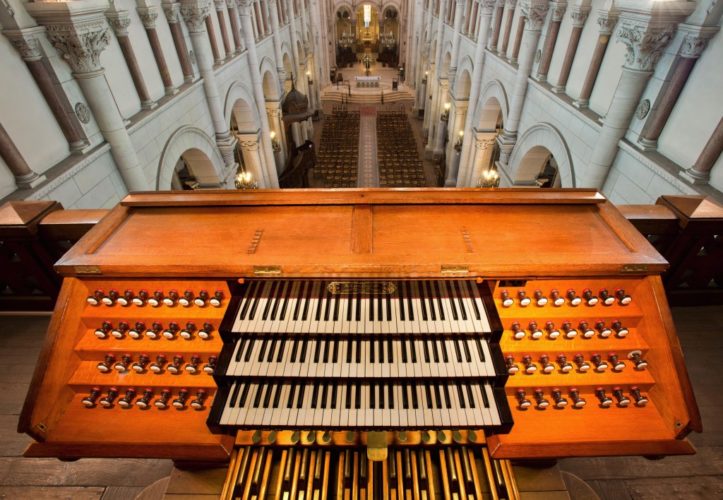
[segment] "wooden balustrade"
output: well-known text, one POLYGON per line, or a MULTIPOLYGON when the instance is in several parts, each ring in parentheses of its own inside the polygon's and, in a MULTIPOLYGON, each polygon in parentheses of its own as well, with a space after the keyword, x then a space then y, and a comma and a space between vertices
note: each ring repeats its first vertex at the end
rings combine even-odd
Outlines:
MULTIPOLYGON (((53 264, 77 241, 107 214, 108 210, 64 210, 60 203, 49 201, 13 201, 0 206, 0 311, 51 311, 60 288, 60 279, 53 269, 53 264)), ((671 305, 696 305, 723 304, 723 207, 701 196, 661 196, 655 205, 622 205, 618 207, 625 216, 655 247, 670 262, 670 268, 664 276, 664 282, 671 305)))

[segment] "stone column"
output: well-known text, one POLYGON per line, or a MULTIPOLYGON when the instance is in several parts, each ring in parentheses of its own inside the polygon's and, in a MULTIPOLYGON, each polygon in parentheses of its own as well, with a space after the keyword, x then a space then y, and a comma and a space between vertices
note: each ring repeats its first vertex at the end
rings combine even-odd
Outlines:
POLYGON ((137 10, 146 32, 165 90, 165 94, 168 96, 176 94, 179 90, 174 87, 156 28, 156 21, 158 14, 156 7, 139 7, 137 10))
POLYGON ((459 131, 464 131, 463 127, 465 123, 469 105, 469 101, 465 100, 455 100, 453 107, 454 111, 454 115, 451 119, 452 124, 447 131, 447 136, 449 139, 447 150, 449 154, 447 158, 448 165, 446 172, 445 187, 456 187, 458 180, 458 174, 460 166, 461 154, 462 150, 456 146, 459 131))
POLYGON ((492 25, 493 27, 491 35, 487 41, 483 40, 481 36, 479 41, 487 44, 487 48, 492 52, 496 52, 501 29, 504 11, 505 0, 496 0, 493 15, 493 20, 492 25))
POLYGON ((427 157, 431 157, 435 148, 435 124, 439 124, 440 112, 443 104, 439 102, 442 101, 446 94, 442 95, 440 80, 441 76, 443 36, 443 30, 444 24, 443 19, 447 9, 448 0, 440 0, 440 8, 437 28, 435 62, 435 74, 432 80, 431 90, 432 100, 430 110, 430 115, 428 125, 428 134, 427 147, 425 153, 427 157))
POLYGON ((240 149, 244 167, 247 172, 251 173, 255 181, 257 181, 260 187, 265 187, 262 181, 265 178, 263 165, 262 154, 259 143, 259 132, 254 133, 246 133, 236 134, 238 145, 240 149))
POLYGON ((264 176, 258 178, 259 184, 265 187, 278 188, 278 178, 270 140, 270 128, 265 110, 265 100, 262 81, 259 69, 259 64, 253 32, 251 17, 252 13, 252 0, 239 0, 242 29, 247 50, 247 55, 253 91, 261 127, 261 153, 265 167, 262 171, 264 176))
POLYGON ((539 64, 536 73, 533 78, 541 83, 547 81, 547 75, 555 47, 561 22, 568 4, 564 1, 556 1, 550 3, 552 13, 545 38, 539 64))
MULTIPOLYGON (((705 48, 708 38, 717 31, 717 27, 710 30, 705 30, 700 28, 687 33, 669 72, 669 79, 663 85, 649 113, 648 118, 640 134, 639 142, 644 150, 653 150, 657 148, 657 141, 672 111, 695 64, 705 48)), ((685 29, 682 24, 679 29, 685 29)))
POLYGON ((235 168, 236 163, 234 158, 235 138, 230 134, 229 125, 225 120, 221 98, 219 94, 218 86, 209 48, 209 38, 206 31, 207 22, 211 12, 210 0, 182 0, 180 12, 187 26, 203 83, 204 90, 214 129, 216 142, 227 168, 235 168))
POLYGON ((582 31, 589 12, 589 6, 574 6, 571 11, 572 29, 565 54, 557 83, 553 86, 551 90, 556 93, 562 93, 564 92, 577 49, 582 31))
POLYGON ((445 139, 447 131, 447 121, 442 120, 442 116, 444 103, 449 102, 449 79, 442 78, 439 83, 440 116, 436 132, 433 153, 433 159, 436 160, 440 158, 443 152, 445 145, 445 139))
POLYGON ((190 60, 189 53, 185 40, 181 26, 180 5, 178 2, 167 2, 165 1, 161 4, 169 26, 176 51, 181 67, 185 83, 190 83, 194 81, 194 71, 190 60))
MULTIPOLYGON (((297 27, 296 18, 294 15, 292 0, 286 0, 286 8, 289 13, 290 23, 290 27, 289 29, 290 33, 291 45, 292 45, 291 49, 293 60, 293 67, 296 72, 300 64, 300 55, 298 52, 298 46, 297 27)), ((295 75, 288 75, 293 77, 295 75)), ((296 75, 297 77, 300 75, 296 75)))
POLYGON ((516 32, 511 54, 508 60, 511 64, 517 64, 518 57, 525 24, 525 19, 521 14, 518 18, 518 23, 516 32))
POLYGON ((77 7, 72 3, 62 3, 27 3, 26 8, 30 14, 46 27, 48 39, 59 54, 69 65, 94 116, 102 134, 111 147, 111 153, 128 191, 148 190, 149 186, 125 125, 105 76, 105 71, 100 62, 100 54, 108 45, 111 35, 104 14, 106 5, 87 6, 77 13, 77 7))
POLYGON ((597 42, 593 53, 579 97, 572 104, 581 109, 589 107, 589 99, 593 90, 596 79, 611 35, 617 21, 617 14, 613 12, 601 11, 598 18, 598 24, 600 29, 597 42))
POLYGON ((313 0, 309 0, 309 4, 311 12, 309 12, 309 22, 311 30, 311 49, 314 55, 313 63, 312 77, 315 84, 309 88, 309 94, 313 96, 314 110, 321 110, 320 95, 320 89, 323 80, 321 70, 324 64, 323 55, 325 48, 321 46, 320 35, 321 30, 318 17, 318 4, 313 0))
POLYGON ((680 175, 695 184, 706 184, 710 176, 710 172, 720 156, 723 152, 723 118, 717 124, 716 128, 704 147, 695 164, 689 169, 680 172, 680 175))
POLYGON ((107 21, 113 29, 121 49, 122 53, 141 103, 142 109, 154 109, 157 105, 150 96, 128 35, 127 29, 130 24, 130 19, 127 11, 123 10, 117 10, 113 6, 112 9, 106 12, 107 21))
POLYGON ((603 186, 618 150, 618 142, 624 135, 654 67, 664 48, 671 41, 675 28, 675 24, 641 20, 639 16, 632 15, 626 18, 623 12, 616 34, 617 40, 626 44, 627 52, 621 76, 614 93, 607 114, 604 119, 602 128, 590 157, 587 169, 583 170, 578 178, 580 187, 588 187, 599 188, 603 186))
MULTIPOLYGON (((210 15, 205 17, 204 23, 206 28, 205 32, 207 33, 208 40, 209 40, 215 66, 223 64, 224 59, 221 55, 218 45, 217 39, 215 35, 215 29, 210 15)), ((186 2, 182 1, 182 5, 185 5, 186 2)), ((189 30, 189 34, 193 40, 193 38, 190 34, 190 28, 189 30)))
POLYGON ((281 36, 278 18, 278 10, 276 0, 269 0, 269 7, 273 37, 272 41, 276 62, 276 66, 281 95, 283 96, 285 92, 285 82, 287 78, 283 62, 283 57, 281 49, 281 36))
POLYGON ((517 0, 506 0, 503 15, 503 23, 504 29, 501 40, 498 43, 498 49, 497 53, 502 57, 505 55, 511 34, 513 18, 517 0))
POLYGON ((274 157, 277 161, 276 165, 279 172, 283 171, 286 164, 287 156, 287 152, 285 132, 282 120, 282 116, 281 101, 271 101, 266 103, 266 110, 269 123, 270 131, 274 131, 276 135, 276 141, 279 146, 279 151, 274 151, 274 157))
POLYGON ((215 9, 220 29, 225 52, 226 54, 226 60, 231 59, 235 53, 235 47, 232 47, 231 40, 229 36, 225 20, 226 0, 214 0, 215 9))
POLYGON ((226 0, 228 10, 232 29, 232 34, 234 42, 235 48, 236 46, 235 54, 240 54, 244 50, 243 48, 240 31, 240 23, 238 9, 236 2, 236 0, 226 0))
POLYGON ((466 0, 455 0, 454 28, 454 32, 452 44, 451 60, 448 78, 451 88, 454 88, 454 84, 456 77, 459 55, 459 49, 464 9, 466 0))
POLYGON ((491 165, 496 137, 496 132, 477 130, 476 127, 473 131, 473 137, 469 138, 473 145, 470 169, 470 178, 466 185, 470 187, 476 187, 483 171, 488 170, 491 165))
POLYGON ((466 140, 463 143, 463 148, 461 153, 460 172, 458 175, 457 182, 458 187, 470 186, 470 176, 472 169, 469 161, 472 139, 472 131, 480 97, 482 73, 484 67, 485 53, 485 42, 488 36, 491 24, 493 12, 496 5, 496 0, 481 0, 481 13, 479 35, 475 51, 474 68, 469 99, 470 104, 468 108, 464 128, 466 140))
POLYGON ((17 31, 6 30, 2 32, 20 54, 44 97, 65 137, 68 142, 71 153, 76 154, 83 154, 90 143, 76 114, 56 74, 42 48, 37 36, 45 31, 41 26, 17 31))
POLYGON ((35 187, 42 183, 45 179, 45 175, 39 175, 31 169, 0 122, 0 155, 7 165, 14 176, 17 187, 21 189, 30 189, 35 187))
POLYGON ((504 125, 504 131, 499 139, 501 150, 500 162, 506 164, 517 137, 517 132, 528 85, 528 79, 530 75, 535 53, 543 24, 547 15, 548 5, 547 1, 539 0, 528 0, 521 5, 522 13, 526 19, 526 23, 523 36, 520 59, 513 88, 507 120, 504 125))

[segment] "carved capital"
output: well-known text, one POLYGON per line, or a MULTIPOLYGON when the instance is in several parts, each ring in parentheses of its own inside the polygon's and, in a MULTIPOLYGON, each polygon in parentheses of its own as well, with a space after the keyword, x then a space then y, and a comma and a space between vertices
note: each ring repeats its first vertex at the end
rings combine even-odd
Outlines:
POLYGON ((497 2, 496 0, 481 0, 480 4, 482 13, 483 16, 487 16, 491 15, 494 9, 497 2))
POLYGON ((8 31, 4 31, 3 34, 5 34, 13 46, 20 54, 23 60, 30 62, 40 60, 44 55, 39 41, 35 36, 18 31, 14 32, 8 31))
POLYGON ((557 22, 561 22, 562 19, 567 8, 567 2, 563 1, 559 2, 551 2, 550 6, 552 10, 552 21, 557 22))
POLYGON ((475 142, 475 149, 483 151, 487 150, 489 147, 493 146, 496 141, 495 137, 490 139, 476 139, 475 142))
POLYGON ((699 35, 691 34, 686 34, 683 40, 680 50, 680 56, 687 58, 699 58, 707 44, 707 38, 699 35))
POLYGON ((226 5, 226 0, 213 0, 215 7, 215 8, 217 11, 221 11, 225 9, 226 5))
POLYGON ((511 10, 513 10, 515 7, 517 3, 517 0, 505 0, 505 5, 511 10))
POLYGON ((597 21, 599 28, 600 35, 611 35, 614 29, 618 19, 617 14, 607 11, 600 11, 597 21))
POLYGON ((74 23, 50 24, 46 26, 49 41, 76 74, 84 74, 102 70, 100 55, 110 42, 110 31, 106 20, 100 16, 74 23))
POLYGON ((156 20, 158 16, 158 10, 154 7, 138 7, 137 11, 143 25, 146 30, 156 29, 156 20))
POLYGON ((124 11, 108 11, 106 15, 109 25, 113 28, 114 32, 117 37, 128 37, 128 31, 127 29, 130 24, 130 18, 128 12, 123 10, 124 11))
POLYGON ((616 34, 617 40, 625 44, 627 49, 624 67, 635 70, 644 71, 652 71, 666 45, 670 42, 675 31, 675 26, 671 24, 663 26, 653 26, 629 19, 622 19, 618 26, 616 34))
POLYGON ((573 27, 579 28, 583 27, 588 16, 590 9, 589 7, 581 6, 573 6, 571 13, 571 18, 573 27))
POLYGON ((226 0, 226 4, 228 9, 231 10, 235 8, 236 8, 237 5, 236 0, 226 0))
POLYGON ((521 4, 521 15, 527 18, 526 28, 532 30, 540 30, 544 24, 549 7, 548 2, 540 3, 528 1, 521 4))
POLYGON ((162 8, 168 23, 173 24, 177 23, 181 21, 180 10, 180 5, 176 2, 166 3, 168 2, 162 2, 162 8))
POLYGON ((210 14, 211 9, 210 0, 184 0, 181 4, 180 9, 180 13, 184 20, 188 28, 189 32, 203 32, 205 29, 205 20, 210 14))
POLYGON ((239 7, 248 11, 252 8, 254 1, 252 0, 237 0, 237 3, 239 7))
POLYGON ((238 146, 244 151, 254 151, 258 150, 258 141, 254 140, 248 140, 244 141, 239 141, 238 146))

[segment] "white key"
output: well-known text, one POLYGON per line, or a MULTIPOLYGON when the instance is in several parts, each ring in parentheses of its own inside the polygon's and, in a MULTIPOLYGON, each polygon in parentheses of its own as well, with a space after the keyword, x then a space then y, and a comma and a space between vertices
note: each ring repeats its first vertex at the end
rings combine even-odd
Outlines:
POLYGON ((345 338, 343 339, 345 340, 339 339, 339 364, 341 367, 340 374, 341 372, 341 377, 345 379, 349 377, 349 373, 350 367, 348 362, 347 364, 347 351, 350 347, 350 341, 345 338))
POLYGON ((283 384, 281 388, 281 393, 280 395, 278 408, 277 408, 271 421, 272 425, 287 425, 289 417, 289 409, 287 406, 290 388, 290 384, 283 384))
MULTIPOLYGON (((432 377, 432 363, 427 363, 425 359, 423 343, 427 340, 413 340, 415 347, 417 357, 417 361, 414 365, 415 375, 416 378, 422 377, 432 377)), ((430 360, 432 359, 430 356, 430 360)), ((430 354, 431 357, 431 351, 430 354)))
POLYGON ((429 332, 429 328, 427 324, 423 319, 420 303, 419 283, 416 280, 411 283, 412 294, 412 304, 414 312, 414 322, 417 326, 420 333, 424 334, 429 332))
POLYGON ((237 383, 233 382, 229 390, 221 417, 219 420, 219 425, 228 425, 230 416, 231 416, 233 410, 231 407, 231 402, 235 388, 237 383))
POLYGON ((334 423, 336 427, 346 427, 348 424, 348 411, 345 406, 347 386, 344 382, 338 385, 337 398, 337 407, 335 415, 334 423))
POLYGON ((393 385, 386 383, 380 386, 381 397, 384 398, 384 408, 382 411, 382 425, 385 427, 389 427, 391 424, 391 414, 392 412, 396 413, 396 407, 394 411, 390 407, 389 401, 391 392, 393 396, 393 385))
POLYGON ((348 338, 350 332, 351 326, 351 321, 347 321, 347 315, 349 312, 350 304, 349 295, 344 295, 340 297, 339 320, 340 323, 337 329, 337 333, 343 338, 348 338))
POLYGON ((479 411, 483 418, 483 425, 491 425, 492 420, 490 415, 489 408, 485 407, 484 402, 480 388, 478 383, 473 383, 472 386, 473 392, 475 395, 475 397, 479 411))
POLYGON ((235 342, 234 350, 228 364, 225 375, 228 376, 233 376, 234 373, 239 363, 238 364, 235 360, 241 345, 240 339, 235 342))
POLYGON ((390 414, 392 418, 391 423, 392 427, 399 427, 404 428, 408 427, 407 410, 404 410, 402 394, 403 386, 396 383, 393 387, 395 402, 395 407, 390 414))
POLYGON ((321 304, 319 297, 321 286, 321 282, 315 280, 313 283, 306 324, 306 328, 304 331, 307 333, 315 333, 319 331, 319 321, 317 321, 316 316, 317 311, 321 304))
MULTIPOLYGON (((401 390, 407 393, 408 401, 408 408, 405 410, 403 409, 405 415, 407 420, 407 426, 412 427, 416 427, 416 411, 413 406, 412 392, 416 392, 413 386, 407 385, 403 385, 401 390)), ((402 409, 403 407, 403 399, 402 401, 402 409)))
POLYGON ((478 288, 474 283, 470 283, 475 303, 476 303, 480 311, 481 319, 481 328, 480 332, 491 332, 491 327, 489 321, 488 315, 486 310, 478 288))
POLYGON ((378 337, 374 337, 374 340, 368 342, 370 349, 375 349, 374 363, 372 363, 374 377, 378 378, 382 378, 383 370, 381 360, 380 345, 379 347, 378 337))
POLYGON ((304 401, 302 407, 303 415, 301 415, 303 418, 303 424, 306 428, 313 425, 314 413, 311 408, 311 401, 313 393, 313 384, 306 384, 305 392, 304 397, 304 401))
POLYGON ((467 385, 462 385, 463 395, 466 401, 465 410, 467 425, 471 427, 476 427, 478 424, 479 407, 472 408, 471 406, 470 393, 467 389, 467 385))
POLYGON ((397 340, 393 340, 394 356, 394 362, 390 368, 390 377, 395 378, 406 377, 406 364, 402 362, 401 348, 401 341, 397 340))
POLYGON ((465 340, 456 339, 452 340, 448 340, 448 349, 450 352, 450 362, 453 368, 454 377, 464 376, 468 377, 472 375, 470 365, 467 361, 466 354, 463 343, 465 343, 465 340), (457 363, 457 348, 460 352, 462 361, 457 363))
MULTIPOLYGON (((417 427, 430 427, 432 423, 429 418, 424 418, 428 415, 426 408, 426 395, 423 393, 425 392, 421 383, 417 383, 411 387, 417 393, 418 407, 415 411, 414 409, 416 424, 417 427)), ((431 415, 430 411, 429 415, 431 415)))
POLYGON ((485 355, 485 360, 484 365, 486 372, 486 376, 492 376, 495 374, 494 370, 494 366, 492 361, 492 357, 490 352, 489 347, 486 341, 482 341, 482 345, 483 351, 485 355))
POLYGON ((493 392, 491 386, 485 382, 485 391, 486 391, 490 407, 490 411, 491 419, 493 425, 500 425, 501 423, 499 414, 497 409, 496 402, 493 396, 493 392))
POLYGON ((451 384, 451 382, 448 386, 449 393, 451 400, 451 404, 452 408, 450 411, 450 417, 452 420, 452 425, 457 426, 467 426, 466 412, 461 408, 457 386, 456 384, 451 384))
POLYGON ((368 384, 362 384, 362 408, 366 409, 362 424, 367 426, 371 425, 374 421, 374 410, 371 409, 370 401, 371 386, 368 384))
MULTIPOLYGON (((442 401, 441 410, 442 424, 446 427, 452 426, 452 420, 450 412, 454 410, 447 408, 448 399, 447 397, 447 392, 445 392, 445 389, 449 390, 448 389, 447 385, 443 383, 444 384, 437 384, 440 390, 440 394, 442 401)), ((451 393, 449 393, 449 399, 451 404, 451 393)))

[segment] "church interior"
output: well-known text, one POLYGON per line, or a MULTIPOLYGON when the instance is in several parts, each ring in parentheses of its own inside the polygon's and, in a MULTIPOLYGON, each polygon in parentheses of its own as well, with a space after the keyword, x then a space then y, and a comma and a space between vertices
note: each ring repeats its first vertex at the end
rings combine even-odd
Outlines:
POLYGON ((0 0, 0 359, 6 367, 0 374, 0 499, 415 499, 706 499, 723 497, 723 379, 716 364, 723 354, 723 4, 720 0, 0 0))

